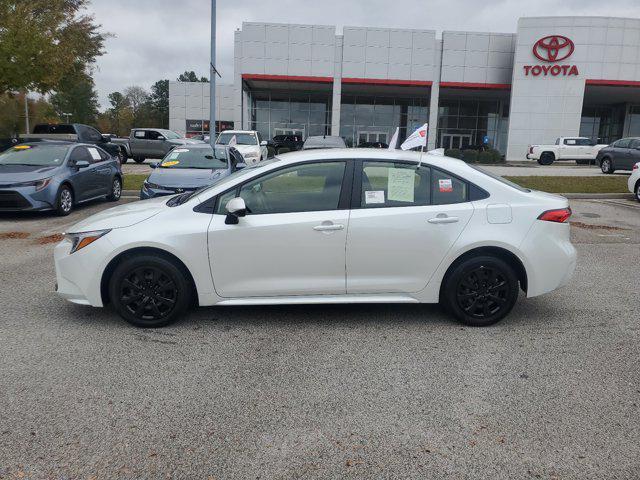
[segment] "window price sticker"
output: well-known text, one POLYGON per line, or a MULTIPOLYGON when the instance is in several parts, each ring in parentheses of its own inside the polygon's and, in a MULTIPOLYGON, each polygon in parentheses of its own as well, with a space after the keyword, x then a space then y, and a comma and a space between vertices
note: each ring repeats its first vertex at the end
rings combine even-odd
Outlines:
POLYGON ((453 192, 453 188, 452 181, 451 179, 440 179, 439 182, 439 191, 442 192, 453 192))
POLYGON ((385 202, 385 196, 384 191, 365 191, 365 203, 368 204, 384 204, 385 202))

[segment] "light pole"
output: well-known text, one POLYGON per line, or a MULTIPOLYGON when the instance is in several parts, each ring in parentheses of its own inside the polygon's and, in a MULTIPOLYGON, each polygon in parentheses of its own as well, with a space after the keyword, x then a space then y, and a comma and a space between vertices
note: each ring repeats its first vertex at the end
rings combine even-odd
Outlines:
POLYGON ((211 5, 211 48, 210 71, 210 143, 213 149, 215 143, 216 117, 216 101, 215 97, 216 89, 216 77, 217 73, 216 66, 216 0, 212 0, 211 5))
POLYGON ((72 113, 61 113, 61 117, 62 116, 66 117, 66 123, 69 123, 69 120, 72 115, 72 113))

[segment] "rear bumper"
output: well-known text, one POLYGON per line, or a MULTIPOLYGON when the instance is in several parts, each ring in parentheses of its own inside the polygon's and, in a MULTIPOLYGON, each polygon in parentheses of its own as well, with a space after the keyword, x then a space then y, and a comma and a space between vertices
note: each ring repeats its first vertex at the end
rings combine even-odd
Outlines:
POLYGON ((566 223, 555 223, 536 220, 520 249, 526 258, 530 260, 526 266, 528 280, 527 297, 533 297, 545 294, 567 285, 573 277, 577 263, 577 252, 570 240, 570 225, 566 223))

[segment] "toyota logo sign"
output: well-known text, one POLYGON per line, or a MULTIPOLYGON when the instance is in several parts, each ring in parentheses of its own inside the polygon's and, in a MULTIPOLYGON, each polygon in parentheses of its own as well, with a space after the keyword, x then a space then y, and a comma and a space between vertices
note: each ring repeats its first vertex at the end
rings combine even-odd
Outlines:
POLYGON ((550 35, 540 39, 534 44, 533 53, 539 60, 546 62, 558 62, 566 59, 574 53, 575 46, 572 40, 564 36, 558 35, 550 35))

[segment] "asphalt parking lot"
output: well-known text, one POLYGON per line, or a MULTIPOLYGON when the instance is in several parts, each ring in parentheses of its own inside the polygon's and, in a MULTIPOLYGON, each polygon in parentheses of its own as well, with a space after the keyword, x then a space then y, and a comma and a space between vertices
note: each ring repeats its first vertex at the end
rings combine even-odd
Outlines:
POLYGON ((569 287, 543 297, 520 301, 505 322, 488 329, 465 328, 453 322, 434 306, 349 306, 222 308, 199 309, 172 327, 151 331, 133 329, 109 311, 68 304, 55 295, 52 250, 59 235, 77 220, 113 204, 94 203, 62 219, 43 214, 0 216, 0 279, 0 436, 0 478, 360 478, 637 478, 640 467, 640 302, 639 298, 640 204, 629 200, 573 200, 572 236, 579 253, 578 271, 569 287))

